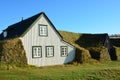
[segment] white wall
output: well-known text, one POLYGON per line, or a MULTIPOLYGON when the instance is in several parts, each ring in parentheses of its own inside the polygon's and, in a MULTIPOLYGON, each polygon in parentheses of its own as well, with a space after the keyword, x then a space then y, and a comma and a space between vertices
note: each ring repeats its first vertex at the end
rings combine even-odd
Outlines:
POLYGON ((57 65, 67 63, 73 61, 73 60, 75 56, 75 48, 67 43, 61 40, 61 38, 56 32, 46 19, 45 20, 44 15, 41 15, 37 21, 32 27, 31 25, 31 28, 24 36, 20 38, 22 40, 24 48, 25 48, 27 60, 28 64, 32 65, 41 66, 53 65, 57 65), (32 46, 42 46, 42 58, 32 58, 32 46), (38 24, 43 24, 48 25, 48 35, 47 37, 43 37, 39 36, 38 24), (54 57, 49 57, 49 58, 45 56, 46 52, 45 54, 45 46, 54 46, 54 57), (61 57, 60 50, 60 46, 68 46, 68 56, 66 57, 61 57))

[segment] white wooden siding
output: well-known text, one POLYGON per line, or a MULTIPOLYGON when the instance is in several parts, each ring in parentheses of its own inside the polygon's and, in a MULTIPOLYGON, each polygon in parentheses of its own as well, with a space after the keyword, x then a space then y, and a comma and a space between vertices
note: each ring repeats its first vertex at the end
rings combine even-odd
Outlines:
POLYGON ((31 28, 24 36, 20 38, 22 40, 24 48, 25 48, 27 60, 28 64, 38 66, 56 65, 67 63, 73 61, 73 60, 75 56, 75 48, 69 44, 61 40, 61 38, 56 32, 46 19, 45 17, 44 19, 44 15, 41 15, 39 19, 37 21, 31 28), (32 46, 42 46, 42 58, 32 58, 32 46), (47 37, 43 37, 39 36, 39 32, 38 28, 39 30, 38 26, 39 24, 43 24, 48 26, 48 35, 47 37), (45 48, 47 46, 54 46, 54 57, 46 57, 45 48), (61 46, 68 46, 68 56, 64 57, 61 57, 60 45, 61 46))

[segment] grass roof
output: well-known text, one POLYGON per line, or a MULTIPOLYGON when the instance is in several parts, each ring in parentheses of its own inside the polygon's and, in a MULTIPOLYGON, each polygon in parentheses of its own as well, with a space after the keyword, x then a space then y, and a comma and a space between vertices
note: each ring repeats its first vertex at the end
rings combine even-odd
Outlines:
POLYGON ((85 48, 81 47, 77 44, 76 45, 76 40, 78 40, 80 38, 81 34, 77 33, 70 32, 64 31, 59 31, 59 32, 62 36, 65 41, 80 49, 84 49, 85 48))
POLYGON ((25 51, 21 41, 19 38, 15 38, 15 39, 6 40, 2 41, 0 41, 0 64, 2 62, 3 63, 10 64, 14 64, 18 66, 26 65, 27 64, 27 60, 25 51))
POLYGON ((109 36, 106 34, 83 34, 70 32, 64 31, 59 31, 60 33, 63 37, 63 39, 71 44, 76 47, 78 47, 82 49, 86 49, 92 47, 97 47, 105 45, 104 44, 105 39, 106 41, 106 36, 109 36))
POLYGON ((110 42, 111 42, 113 46, 120 47, 120 38, 115 39, 117 38, 113 39, 115 38, 111 39, 110 38, 110 42))

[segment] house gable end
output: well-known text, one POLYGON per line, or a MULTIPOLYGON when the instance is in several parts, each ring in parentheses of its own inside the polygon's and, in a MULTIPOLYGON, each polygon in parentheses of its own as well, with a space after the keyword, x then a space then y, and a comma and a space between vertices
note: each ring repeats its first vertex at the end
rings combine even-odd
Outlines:
MULTIPOLYGON (((19 37, 23 37, 33 26, 34 28, 34 25, 42 18, 40 17, 44 17, 47 22, 55 32, 60 39, 62 40, 62 37, 53 24, 46 15, 47 14, 43 13, 29 26, 29 28, 19 37)), ((42 25, 47 25, 45 24, 40 23, 40 24, 37 24, 40 25, 41 24, 42 25)))

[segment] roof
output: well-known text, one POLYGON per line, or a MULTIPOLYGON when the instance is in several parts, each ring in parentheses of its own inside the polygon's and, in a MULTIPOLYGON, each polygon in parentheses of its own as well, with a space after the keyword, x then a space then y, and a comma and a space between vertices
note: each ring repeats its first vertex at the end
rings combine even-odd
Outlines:
POLYGON ((104 46, 104 45, 106 38, 108 38, 109 37, 107 33, 99 34, 84 34, 69 32, 63 31, 59 31, 63 37, 63 39, 69 43, 73 44, 71 45, 79 46, 84 48, 95 47, 100 46, 104 46))
POLYGON ((120 38, 113 38, 109 40, 111 41, 109 42, 111 42, 113 46, 120 47, 120 38))
MULTIPOLYGON (((62 37, 56 29, 55 27, 49 19, 44 12, 42 12, 40 13, 35 15, 31 17, 21 21, 12 25, 8 26, 9 27, 4 30, 5 31, 7 31, 7 35, 8 34, 6 38, 5 39, 9 39, 22 36, 25 32, 26 30, 27 32, 27 29, 38 19, 41 15, 45 15, 44 16, 48 21, 50 24, 51 26, 52 24, 53 28, 61 38, 62 38, 62 37)), ((0 40, 3 40, 4 39, 3 34, 3 32, 0 34, 0 40)))
POLYGON ((104 33, 105 34, 82 34, 79 39, 75 41, 75 42, 81 46, 86 48, 91 47, 93 47, 104 46, 104 44, 107 37, 108 39, 108 34, 104 33))

